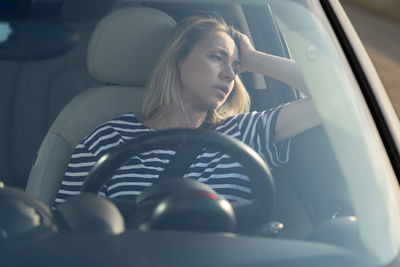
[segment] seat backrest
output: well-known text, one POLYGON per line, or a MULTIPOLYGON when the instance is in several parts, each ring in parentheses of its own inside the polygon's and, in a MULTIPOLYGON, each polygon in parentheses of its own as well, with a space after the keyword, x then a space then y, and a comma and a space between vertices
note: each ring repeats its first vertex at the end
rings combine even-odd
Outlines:
MULTIPOLYGON (((94 26, 83 23, 71 23, 64 21, 76 38, 76 45, 67 51, 63 51, 53 57, 31 60, 0 60, 0 75, 1 87, 0 106, 2 110, 0 117, 2 128, 0 132, 0 178, 8 185, 21 188, 25 188, 33 160, 40 145, 51 124, 64 105, 69 102, 72 98, 88 88, 102 84, 103 83, 91 77, 86 66, 86 59, 88 43, 94 26)), ((43 30, 42 34, 46 36, 52 36, 48 31, 43 30)), ((29 42, 22 37, 18 42, 29 42)), ((20 30, 30 31, 22 26, 20 30)))
POLYGON ((39 149, 36 160, 31 170, 26 191, 46 203, 51 205, 59 188, 72 153, 76 145, 99 124, 129 112, 139 115, 145 85, 151 71, 163 48, 167 42, 176 22, 166 14, 158 10, 145 7, 128 7, 114 11, 102 19, 95 28, 89 43, 87 58, 87 66, 90 74, 97 79, 110 85, 104 86, 98 86, 85 91, 77 96, 65 106, 48 131, 39 149))

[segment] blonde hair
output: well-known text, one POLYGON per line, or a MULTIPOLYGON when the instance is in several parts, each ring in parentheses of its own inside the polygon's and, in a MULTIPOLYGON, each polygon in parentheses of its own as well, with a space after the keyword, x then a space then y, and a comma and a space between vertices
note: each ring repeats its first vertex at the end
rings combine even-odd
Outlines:
MULTIPOLYGON (((190 52, 196 43, 203 39, 212 32, 226 32, 235 42, 238 47, 237 38, 238 32, 232 27, 227 25, 222 19, 203 17, 190 17, 180 22, 175 28, 170 41, 155 66, 150 77, 143 103, 142 110, 142 116, 145 121, 152 121, 156 122, 162 119, 162 113, 163 109, 172 105, 179 105, 184 113, 184 110, 181 95, 182 87, 180 81, 179 63, 183 61, 190 52)), ((213 110, 209 110, 206 120, 207 123, 216 123, 231 116, 249 111, 250 99, 246 90, 238 75, 234 79, 234 85, 232 91, 224 103, 219 107, 213 110)))

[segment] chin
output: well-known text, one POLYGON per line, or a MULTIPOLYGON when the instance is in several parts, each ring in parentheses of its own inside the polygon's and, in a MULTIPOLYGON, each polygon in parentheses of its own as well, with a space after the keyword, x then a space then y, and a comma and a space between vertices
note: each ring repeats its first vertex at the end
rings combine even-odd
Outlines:
POLYGON ((221 100, 221 98, 217 98, 219 99, 214 99, 214 101, 211 101, 204 103, 203 107, 205 108, 203 109, 209 110, 213 110, 217 109, 223 105, 226 101, 226 99, 221 100))
POLYGON ((224 102, 220 103, 217 103, 213 105, 210 105, 208 109, 209 110, 215 110, 219 108, 223 105, 224 102))

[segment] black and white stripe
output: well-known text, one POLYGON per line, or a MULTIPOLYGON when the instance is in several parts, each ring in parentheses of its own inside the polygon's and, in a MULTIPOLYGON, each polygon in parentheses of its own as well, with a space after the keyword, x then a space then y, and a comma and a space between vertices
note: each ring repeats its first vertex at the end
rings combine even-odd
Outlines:
MULTIPOLYGON (((90 134, 75 148, 54 204, 63 203, 69 196, 78 194, 85 178, 90 170, 101 157, 111 149, 123 143, 127 140, 138 137, 139 135, 155 131, 139 122, 136 116, 132 114, 127 114, 99 126, 90 134)), ((278 145, 273 142, 274 138, 276 120, 281 106, 267 111, 242 114, 228 118, 214 127, 216 131, 238 139, 250 146, 258 152, 272 169, 288 161, 288 142, 278 145)), ((246 200, 251 199, 251 186, 242 166, 230 157, 219 152, 206 148, 195 160, 185 175, 186 178, 196 179, 208 185, 221 195, 232 201, 246 200)), ((174 149, 165 150, 161 149, 147 152, 131 158, 116 172, 111 180, 105 185, 103 194, 111 198, 125 198, 134 200, 142 191, 156 181, 175 153, 174 149)))

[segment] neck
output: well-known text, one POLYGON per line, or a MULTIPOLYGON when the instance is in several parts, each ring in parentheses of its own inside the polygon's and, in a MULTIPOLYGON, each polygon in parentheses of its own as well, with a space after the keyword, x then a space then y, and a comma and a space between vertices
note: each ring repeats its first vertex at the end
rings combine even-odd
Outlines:
POLYGON ((203 111, 199 112, 199 111, 190 110, 185 112, 180 109, 171 108, 163 110, 159 113, 160 115, 143 123, 149 127, 157 130, 177 128, 188 128, 195 129, 200 127, 204 122, 207 116, 207 111, 203 111))

